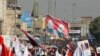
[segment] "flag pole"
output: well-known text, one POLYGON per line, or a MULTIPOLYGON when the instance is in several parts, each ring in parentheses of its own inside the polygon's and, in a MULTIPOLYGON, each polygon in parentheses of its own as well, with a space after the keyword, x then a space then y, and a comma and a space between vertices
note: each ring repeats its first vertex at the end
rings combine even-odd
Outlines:
POLYGON ((50 13, 50 5, 49 0, 48 1, 48 16, 50 13))
MULTIPOLYGON (((54 13, 56 18, 56 0, 55 0, 54 4, 55 3, 54 13)), ((56 43, 57 43, 57 36, 54 41, 56 43)), ((56 45, 57 45, 58 44, 56 44, 56 45)))
POLYGON ((33 11, 33 36, 35 33, 35 8, 36 4, 35 6, 36 2, 35 4, 36 0, 34 0, 33 11))
MULTIPOLYGON (((74 1, 74 0, 73 1, 72 7, 73 5, 72 10, 73 8, 73 23, 75 23, 75 5, 76 5, 74 1)), ((74 34, 73 32, 73 37, 75 37, 74 34)))
POLYGON ((17 16, 16 12, 17 2, 17 0, 14 0, 15 4, 15 21, 14 25, 15 23, 14 27, 15 25, 14 35, 16 35, 16 14, 17 16))
MULTIPOLYGON (((6 24, 5 23, 4 12, 4 0, 3 1, 2 5, 3 3, 3 17, 4 27, 6 24)), ((4 32, 1 34, 6 34, 6 33, 7 29, 6 31, 7 27, 4 32)))
POLYGON ((52 14, 51 13, 51 6, 52 0, 48 0, 48 15, 52 14))
POLYGON ((54 10, 55 12, 54 13, 56 18, 56 0, 55 1, 55 6, 54 10))

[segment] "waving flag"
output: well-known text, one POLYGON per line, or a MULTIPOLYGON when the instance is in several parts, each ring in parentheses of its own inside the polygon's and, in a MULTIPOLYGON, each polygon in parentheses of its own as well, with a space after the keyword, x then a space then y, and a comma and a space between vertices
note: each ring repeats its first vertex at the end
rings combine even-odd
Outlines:
POLYGON ((45 20, 46 24, 46 31, 51 34, 52 34, 54 29, 53 26, 54 24, 52 18, 51 18, 47 16, 45 20))
POLYGON ((39 43, 37 43, 35 38, 31 36, 33 35, 30 34, 26 31, 21 29, 22 32, 26 35, 30 42, 33 46, 39 46, 39 43))
POLYGON ((47 14, 46 21, 46 28, 47 32, 52 33, 55 35, 59 37, 64 37, 68 38, 68 23, 67 23, 62 20, 57 19, 52 17, 48 15, 47 14), (55 33, 56 33, 57 34, 55 34, 55 33))
POLYGON ((53 19, 55 26, 56 26, 55 29, 57 32, 59 37, 68 37, 68 23, 64 22, 63 20, 53 19))
POLYGON ((0 34, 0 56, 8 56, 9 52, 8 54, 8 50, 4 43, 4 40, 2 36, 0 34))
POLYGON ((61 28, 65 28, 64 27, 61 21, 57 19, 53 19, 55 26, 54 24, 54 29, 55 29, 59 37, 64 37, 64 34, 62 30, 64 30, 61 28))
POLYGON ((64 27, 64 31, 63 29, 65 35, 68 35, 69 31, 69 23, 64 21, 63 19, 62 22, 65 28, 64 27))
POLYGON ((22 22, 26 22, 28 27, 32 27, 32 19, 30 13, 28 11, 24 11, 22 14, 21 19, 22 22))

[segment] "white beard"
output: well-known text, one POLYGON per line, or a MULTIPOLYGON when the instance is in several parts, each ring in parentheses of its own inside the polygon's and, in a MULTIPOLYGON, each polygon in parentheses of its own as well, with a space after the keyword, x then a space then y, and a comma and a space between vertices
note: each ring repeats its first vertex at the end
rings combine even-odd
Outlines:
POLYGON ((2 50, 2 46, 0 44, 0 56, 1 56, 2 50))

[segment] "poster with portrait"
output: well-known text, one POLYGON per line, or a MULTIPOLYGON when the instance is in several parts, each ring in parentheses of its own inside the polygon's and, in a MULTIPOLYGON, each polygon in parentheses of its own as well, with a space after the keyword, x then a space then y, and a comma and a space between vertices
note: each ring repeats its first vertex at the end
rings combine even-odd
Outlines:
POLYGON ((100 47, 98 47, 96 49, 98 54, 99 52, 100 54, 100 47))
POLYGON ((78 48, 79 46, 82 50, 84 54, 84 56, 90 56, 91 54, 90 48, 88 40, 82 40, 84 41, 80 41, 76 44, 78 44, 78 48))

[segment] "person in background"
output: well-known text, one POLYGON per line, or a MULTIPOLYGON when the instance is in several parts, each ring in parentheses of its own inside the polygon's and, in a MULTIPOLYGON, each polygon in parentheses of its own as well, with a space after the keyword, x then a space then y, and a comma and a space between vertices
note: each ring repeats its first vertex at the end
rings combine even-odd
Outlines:
POLYGON ((65 56, 67 51, 66 48, 63 48, 61 52, 62 56, 65 56))

